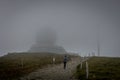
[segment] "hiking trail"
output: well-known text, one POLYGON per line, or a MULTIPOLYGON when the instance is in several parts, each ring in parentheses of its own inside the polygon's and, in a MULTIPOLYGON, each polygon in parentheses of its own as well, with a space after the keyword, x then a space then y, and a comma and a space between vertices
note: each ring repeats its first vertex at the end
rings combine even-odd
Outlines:
POLYGON ((55 64, 51 66, 46 67, 41 69, 39 69, 31 73, 26 76, 21 78, 21 80, 76 80, 72 78, 74 77, 72 77, 74 72, 75 72, 76 67, 79 63, 80 65, 80 58, 72 58, 71 61, 68 62, 65 70, 63 67, 63 63, 59 64, 55 64))

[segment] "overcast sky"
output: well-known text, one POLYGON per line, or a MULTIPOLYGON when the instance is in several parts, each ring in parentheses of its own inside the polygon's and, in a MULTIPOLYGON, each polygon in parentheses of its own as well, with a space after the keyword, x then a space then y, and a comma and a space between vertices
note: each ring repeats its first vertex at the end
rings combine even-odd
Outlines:
POLYGON ((67 51, 71 52, 77 52, 83 55, 85 55, 89 53, 94 52, 97 54, 97 37, 99 33, 100 49, 100 54, 103 56, 120 56, 120 1, 118 0, 0 0, 0 55, 3 55, 8 53, 9 52, 28 51, 30 48, 35 42, 36 32, 37 34, 38 29, 45 27, 52 27, 52 28, 56 33, 57 31, 57 45, 63 46, 67 51))

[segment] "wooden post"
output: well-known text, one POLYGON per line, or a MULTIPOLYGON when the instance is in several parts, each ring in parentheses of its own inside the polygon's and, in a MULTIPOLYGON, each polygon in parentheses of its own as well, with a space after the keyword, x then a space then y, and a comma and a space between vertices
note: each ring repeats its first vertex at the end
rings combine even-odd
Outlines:
POLYGON ((23 70, 23 58, 21 58, 21 64, 23 70))
POLYGON ((55 57, 53 57, 53 64, 55 64, 55 57))
POLYGON ((82 68, 82 61, 81 63, 81 70, 82 68))
POLYGON ((88 62, 86 60, 86 78, 87 80, 89 75, 89 71, 88 68, 89 70, 88 66, 88 62))

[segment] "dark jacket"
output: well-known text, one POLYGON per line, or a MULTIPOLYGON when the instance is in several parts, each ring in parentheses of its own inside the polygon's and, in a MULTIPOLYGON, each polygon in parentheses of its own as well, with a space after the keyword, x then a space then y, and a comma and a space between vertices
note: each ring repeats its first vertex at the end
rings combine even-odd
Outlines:
POLYGON ((67 57, 65 55, 64 60, 64 62, 67 62, 67 57))

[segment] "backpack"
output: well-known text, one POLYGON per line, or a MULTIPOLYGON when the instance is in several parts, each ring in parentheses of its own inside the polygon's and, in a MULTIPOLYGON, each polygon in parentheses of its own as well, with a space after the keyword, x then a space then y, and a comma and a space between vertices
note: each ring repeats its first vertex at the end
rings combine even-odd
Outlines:
POLYGON ((67 57, 64 57, 64 62, 67 62, 67 57))

